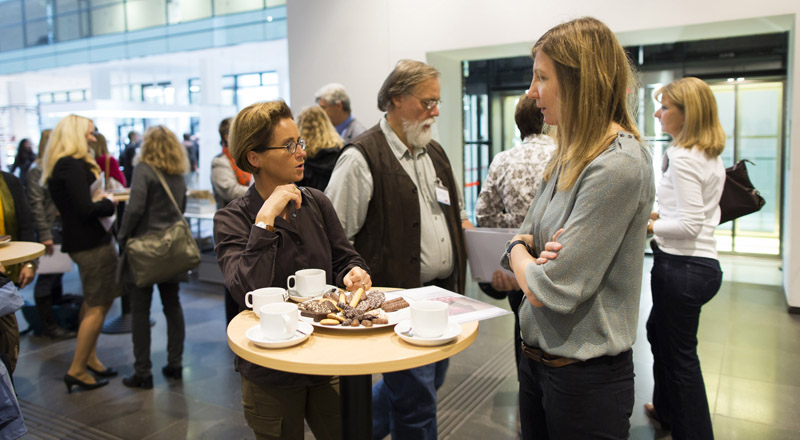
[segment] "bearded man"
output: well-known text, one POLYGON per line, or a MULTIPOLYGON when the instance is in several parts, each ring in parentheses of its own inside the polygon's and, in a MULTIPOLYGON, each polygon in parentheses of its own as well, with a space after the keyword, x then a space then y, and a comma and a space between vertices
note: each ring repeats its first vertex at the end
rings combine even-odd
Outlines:
MULTIPOLYGON (((378 94, 378 108, 386 113, 380 122, 346 145, 334 169, 326 194, 332 201, 348 237, 372 270, 373 285, 406 288, 435 285, 464 294, 466 261, 463 227, 471 227, 463 207, 463 196, 441 144, 432 140, 432 125, 439 114, 440 92, 439 71, 425 63, 401 59, 385 80, 378 94)), ((373 438, 380 439, 391 433, 393 439, 433 439, 437 437, 436 414, 436 390, 444 381, 447 365, 445 361, 399 372, 385 373, 382 380, 373 387, 373 438)))

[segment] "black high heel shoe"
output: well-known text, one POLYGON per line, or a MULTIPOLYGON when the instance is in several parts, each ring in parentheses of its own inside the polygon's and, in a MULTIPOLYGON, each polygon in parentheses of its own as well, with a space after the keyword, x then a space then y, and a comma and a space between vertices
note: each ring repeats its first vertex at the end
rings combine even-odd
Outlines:
POLYGON ((118 375, 118 371, 112 368, 108 367, 103 370, 97 370, 90 366, 88 364, 86 368, 97 376, 102 377, 114 377, 118 375))
POLYGON ((66 373, 63 379, 69 394, 73 386, 77 386, 86 390, 91 390, 99 388, 108 384, 109 383, 107 379, 97 379, 95 383, 87 383, 82 381, 75 377, 66 373))
POLYGON ((182 380, 182 367, 173 367, 166 365, 162 368, 162 372, 165 377, 174 379, 178 380, 182 380))
POLYGON ((132 388, 153 389, 153 379, 152 375, 144 377, 134 374, 128 377, 122 379, 123 384, 128 387, 132 388))

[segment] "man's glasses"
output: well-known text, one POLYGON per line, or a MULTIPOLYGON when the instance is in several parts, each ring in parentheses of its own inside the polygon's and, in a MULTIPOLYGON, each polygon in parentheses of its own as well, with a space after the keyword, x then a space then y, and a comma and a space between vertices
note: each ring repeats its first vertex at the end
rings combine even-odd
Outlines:
POLYGON ((263 151, 277 149, 285 149, 291 154, 295 154, 297 147, 304 151, 306 150, 306 140, 301 138, 297 141, 289 141, 286 145, 278 147, 264 147, 259 150, 263 151))
POLYGON ((438 107, 441 105, 442 101, 441 99, 423 99, 415 95, 408 93, 412 96, 413 96, 419 100, 423 106, 424 107, 429 111, 433 109, 434 107, 438 107))

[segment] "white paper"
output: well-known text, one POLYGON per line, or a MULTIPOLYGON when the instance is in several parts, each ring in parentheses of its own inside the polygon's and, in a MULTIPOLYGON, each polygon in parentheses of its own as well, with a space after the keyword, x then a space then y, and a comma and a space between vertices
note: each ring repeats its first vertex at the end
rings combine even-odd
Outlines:
POLYGON ((500 261, 503 254, 506 250, 506 243, 517 234, 517 229, 499 228, 477 228, 464 230, 469 265, 473 280, 479 282, 491 282, 493 274, 496 270, 501 270, 510 276, 514 274, 500 266, 500 261))
POLYGON ((510 314, 511 312, 484 302, 435 286, 429 286, 418 288, 390 292, 414 301, 429 300, 444 302, 450 304, 449 313, 451 322, 463 323, 483 320, 510 314))
MULTIPOLYGON (((98 178, 91 184, 90 189, 91 198, 93 202, 98 201, 105 197, 103 195, 105 192, 102 180, 98 178)), ((114 224, 116 217, 116 212, 110 216, 97 218, 106 231, 109 231, 114 224)))
POLYGON ((62 253, 60 244, 53 245, 54 249, 53 255, 44 255, 39 258, 39 265, 37 270, 37 274, 51 274, 71 272, 73 268, 73 262, 67 253, 62 253))

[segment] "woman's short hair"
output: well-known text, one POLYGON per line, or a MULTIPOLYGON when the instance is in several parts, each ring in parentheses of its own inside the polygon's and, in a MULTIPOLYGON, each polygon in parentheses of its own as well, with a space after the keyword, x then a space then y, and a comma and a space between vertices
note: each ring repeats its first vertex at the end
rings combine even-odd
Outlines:
POLYGON ((101 133, 97 132, 94 135, 96 141, 89 141, 89 146, 92 148, 95 158, 101 157, 109 154, 106 138, 101 133))
POLYGON ((181 175, 187 173, 189 169, 189 164, 185 148, 174 133, 166 127, 162 125, 150 127, 146 130, 141 148, 140 157, 140 161, 167 174, 176 175, 181 175))
POLYGON ((718 116, 717 104, 713 93, 708 85, 703 81, 694 77, 685 77, 660 88, 655 93, 656 100, 660 101, 667 96, 677 108, 684 113, 684 123, 680 133, 674 136, 673 144, 685 148, 697 148, 710 158, 718 157, 725 148, 725 135, 718 116))
POLYGON ((95 175, 99 177, 100 169, 93 157, 89 154, 86 136, 92 122, 90 119, 72 114, 61 119, 51 133, 44 156, 42 175, 42 184, 46 183, 52 173, 54 166, 61 158, 68 157, 72 157, 84 161, 95 175))
POLYGON ((430 79, 439 77, 440 73, 437 69, 427 64, 418 61, 403 59, 398 62, 393 70, 385 80, 378 93, 378 108, 382 111, 387 111, 394 106, 391 98, 411 93, 416 86, 430 79))
POLYGON ((515 109, 515 122, 520 131, 522 140, 529 136, 541 134, 544 127, 544 117, 541 111, 536 104, 534 99, 528 98, 526 94, 523 94, 520 99, 515 109))
POLYGON ((564 172, 559 178, 559 190, 571 188, 584 168, 608 147, 611 140, 605 136, 611 124, 616 123, 640 140, 640 136, 630 111, 635 101, 637 86, 633 68, 627 55, 611 30, 603 23, 595 18, 584 17, 555 26, 546 32, 532 48, 533 57, 541 51, 550 57, 554 62, 558 83, 559 96, 558 129, 559 134, 558 149, 544 175, 549 180, 560 167, 564 166, 564 172))
POLYGON ((251 164, 247 158, 247 152, 269 146, 276 126, 281 119, 293 119, 291 110, 283 100, 255 103, 241 110, 235 117, 231 125, 228 141, 229 152, 239 168, 244 171, 253 174, 259 170, 251 164))
POLYGON ((320 106, 314 105, 304 109, 298 114, 297 123, 300 134, 306 141, 306 153, 308 159, 313 158, 319 150, 331 148, 342 148, 343 141, 325 112, 320 106))

